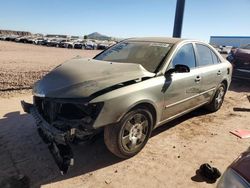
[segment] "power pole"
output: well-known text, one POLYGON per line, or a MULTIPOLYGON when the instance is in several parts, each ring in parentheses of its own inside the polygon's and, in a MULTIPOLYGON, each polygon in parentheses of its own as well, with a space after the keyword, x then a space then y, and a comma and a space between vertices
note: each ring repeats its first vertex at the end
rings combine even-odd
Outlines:
POLYGON ((182 28, 183 19, 185 4, 185 0, 177 0, 176 9, 175 15, 175 19, 173 33, 173 37, 180 38, 181 38, 182 28))

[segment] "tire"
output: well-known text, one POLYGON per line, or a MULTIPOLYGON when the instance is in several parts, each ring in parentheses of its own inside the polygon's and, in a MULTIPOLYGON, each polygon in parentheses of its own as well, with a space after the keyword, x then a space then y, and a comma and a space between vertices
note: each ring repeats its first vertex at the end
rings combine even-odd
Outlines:
POLYGON ((215 112, 219 110, 221 107, 223 103, 225 94, 226 94, 226 87, 224 83, 221 83, 216 91, 215 95, 214 95, 213 99, 210 103, 205 106, 207 110, 208 109, 211 112, 215 112))
POLYGON ((109 150, 109 151, 120 158, 129 158, 135 155, 141 151, 146 144, 151 134, 153 125, 153 119, 152 115, 149 110, 143 107, 138 108, 134 109, 127 113, 121 120, 118 124, 111 125, 104 128, 104 140, 105 144, 109 150))

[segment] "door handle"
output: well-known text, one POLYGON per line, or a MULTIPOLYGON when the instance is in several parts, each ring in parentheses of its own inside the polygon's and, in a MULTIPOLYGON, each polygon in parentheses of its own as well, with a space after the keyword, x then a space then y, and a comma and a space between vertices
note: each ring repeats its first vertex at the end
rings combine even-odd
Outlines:
POLYGON ((219 76, 221 75, 221 71, 219 70, 217 73, 218 77, 219 76))
POLYGON ((199 76, 198 75, 195 79, 195 82, 200 82, 201 81, 201 77, 199 76))

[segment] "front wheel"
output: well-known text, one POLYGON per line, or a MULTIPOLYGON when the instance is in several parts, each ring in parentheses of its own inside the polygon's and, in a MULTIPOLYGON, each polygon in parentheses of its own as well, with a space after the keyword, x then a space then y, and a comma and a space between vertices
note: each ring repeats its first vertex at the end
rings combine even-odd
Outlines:
POLYGON ((140 152, 147 142, 151 134, 152 129, 153 125, 153 120, 152 115, 148 109, 141 107, 131 111, 126 114, 118 124, 112 125, 105 127, 104 132, 104 141, 107 147, 112 153, 121 158, 128 158, 133 156, 140 152))
POLYGON ((213 99, 210 103, 205 106, 209 111, 214 112, 218 111, 221 107, 223 103, 225 94, 226 94, 226 87, 224 83, 221 83, 218 88, 215 94, 213 99))

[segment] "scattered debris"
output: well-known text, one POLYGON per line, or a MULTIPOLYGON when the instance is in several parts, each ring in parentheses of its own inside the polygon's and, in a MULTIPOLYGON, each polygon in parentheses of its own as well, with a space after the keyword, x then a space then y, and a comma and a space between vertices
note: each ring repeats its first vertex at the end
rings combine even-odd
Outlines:
POLYGON ((207 163, 203 164, 200 167, 199 172, 202 177, 208 179, 206 180, 210 180, 212 184, 213 183, 216 182, 216 181, 221 175, 220 171, 217 168, 213 167, 212 167, 207 163))
POLYGON ((232 109, 235 111, 246 112, 250 112, 250 108, 240 108, 236 107, 232 109))
POLYGON ((106 185, 107 184, 110 184, 111 182, 111 180, 105 180, 106 185))
POLYGON ((240 129, 238 130, 234 130, 229 132, 233 134, 234 134, 234 135, 239 137, 240 138, 250 138, 250 130, 246 130, 240 129))

